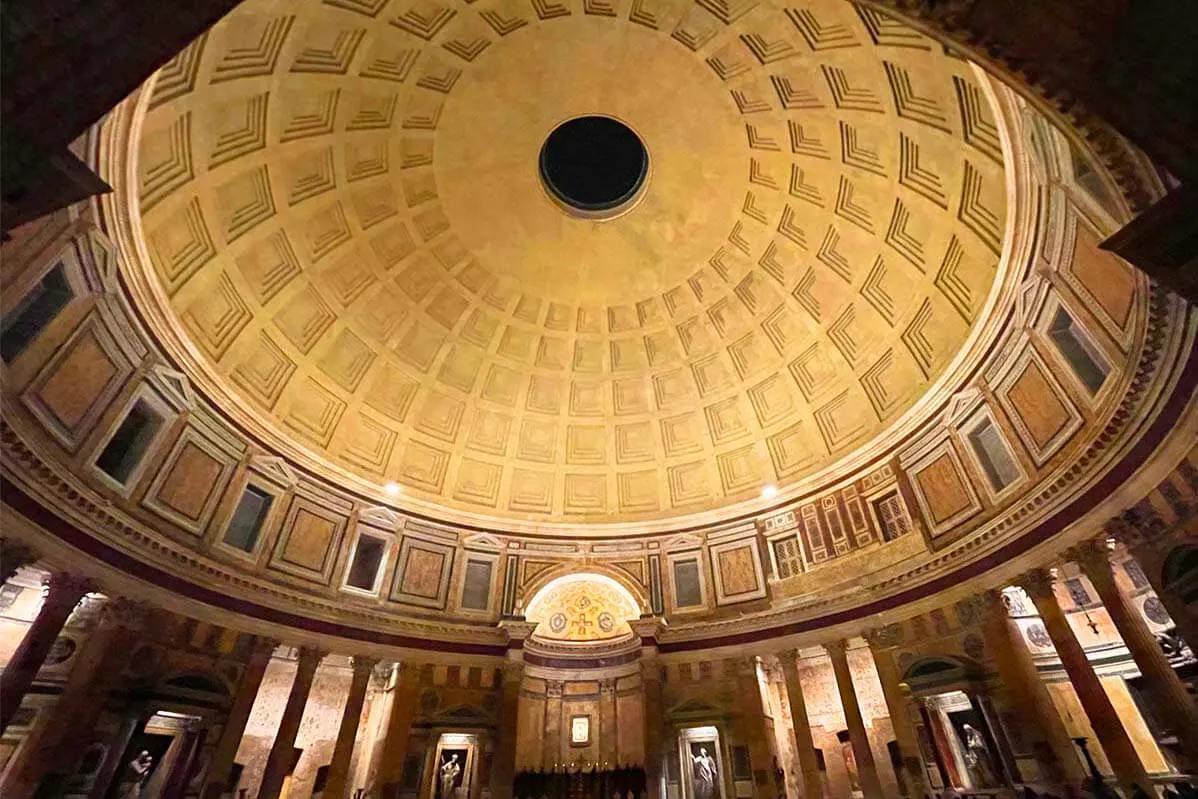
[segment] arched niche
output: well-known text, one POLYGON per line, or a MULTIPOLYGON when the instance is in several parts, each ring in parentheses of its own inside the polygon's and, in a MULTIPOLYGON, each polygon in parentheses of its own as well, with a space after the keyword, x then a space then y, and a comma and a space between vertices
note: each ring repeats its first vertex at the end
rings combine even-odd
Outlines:
POLYGON ((628 588, 619 581, 608 575, 592 572, 563 575, 549 581, 539 588, 526 605, 525 616, 528 621, 538 623, 534 635, 545 640, 583 642, 610 640, 630 635, 632 631, 628 622, 640 616, 641 604, 628 588))
POLYGON ((920 696, 956 689, 962 689, 981 681, 985 671, 976 663, 971 660, 948 655, 934 655, 918 659, 905 670, 902 680, 910 687, 913 694, 920 696))

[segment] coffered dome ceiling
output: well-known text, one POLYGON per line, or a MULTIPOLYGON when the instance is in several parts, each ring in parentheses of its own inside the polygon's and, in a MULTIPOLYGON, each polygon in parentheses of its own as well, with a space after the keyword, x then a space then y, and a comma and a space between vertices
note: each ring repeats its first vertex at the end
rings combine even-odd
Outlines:
POLYGON ((995 282, 1005 227, 1005 183, 999 132, 973 67, 906 26, 839 0, 801 1, 792 6, 721 0, 251 0, 165 67, 153 84, 137 145, 141 224, 159 293, 198 357, 192 378, 306 449, 316 464, 380 485, 395 480, 410 499, 489 516, 579 523, 658 519, 732 507, 775 483, 783 490, 861 450, 917 404, 965 345, 995 282), (536 167, 547 134, 568 118, 607 114, 633 129, 648 150, 650 175, 632 210, 606 222, 575 218, 549 198, 536 167))

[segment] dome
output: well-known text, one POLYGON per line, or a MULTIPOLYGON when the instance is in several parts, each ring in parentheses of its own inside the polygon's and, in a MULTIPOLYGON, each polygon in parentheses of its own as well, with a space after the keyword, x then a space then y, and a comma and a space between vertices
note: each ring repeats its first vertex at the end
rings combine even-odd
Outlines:
MULTIPOLYGON (((767 3, 636 1, 628 10, 597 0, 572 9, 554 2, 473 6, 435 2, 250 0, 166 66, 145 90, 127 158, 138 179, 131 213, 144 241, 132 268, 153 322, 190 378, 270 448, 287 452, 305 469, 399 507, 487 526, 547 525, 584 533, 629 525, 661 530, 742 515, 768 498, 800 495, 882 457, 947 400, 980 340, 984 312, 1001 293, 1008 195, 1002 132, 987 79, 949 48, 865 8, 824 0, 793 8, 767 3), (549 135, 563 124, 594 114, 614 121, 642 142, 647 164, 633 195, 613 215, 596 217, 556 200, 537 163, 549 135)), ((619 165, 597 161, 588 168, 611 177, 619 165)))

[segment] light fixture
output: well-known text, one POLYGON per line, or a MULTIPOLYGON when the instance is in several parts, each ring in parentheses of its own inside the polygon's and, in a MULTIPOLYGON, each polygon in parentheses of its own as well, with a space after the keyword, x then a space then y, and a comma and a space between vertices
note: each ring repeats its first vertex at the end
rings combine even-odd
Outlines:
POLYGON ((391 496, 398 496, 401 492, 401 488, 399 484, 395 482, 388 482, 383 487, 384 492, 391 496))
POLYGON ((774 484, 766 484, 761 490, 761 498, 769 500, 777 496, 778 490, 774 484))

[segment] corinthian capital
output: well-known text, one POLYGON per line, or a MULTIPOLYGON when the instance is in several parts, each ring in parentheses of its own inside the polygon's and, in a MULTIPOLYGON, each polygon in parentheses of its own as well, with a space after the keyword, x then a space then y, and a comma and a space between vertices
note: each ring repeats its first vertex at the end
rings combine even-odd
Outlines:
POLYGON ((903 630, 901 623, 892 623, 886 625, 865 630, 862 635, 872 651, 878 651, 894 647, 902 642, 903 630))
POLYGON ((1054 598, 1053 588, 1054 578, 1050 569, 1041 567, 1029 570, 1020 575, 1015 581, 1033 600, 1046 598, 1050 599, 1054 598))
POLYGON ((1155 543, 1166 537, 1169 531, 1166 523, 1156 510, 1145 503, 1140 503, 1108 521, 1104 528, 1105 532, 1129 548, 1155 543))
POLYGON ((1079 564, 1085 573, 1093 579, 1109 576, 1111 571, 1110 556, 1110 550, 1105 538, 1085 541, 1065 551, 1065 557, 1079 564))
POLYGON ((355 655, 351 657, 353 671, 356 676, 369 677, 378 663, 380 659, 374 656, 355 655))
POLYGON ((20 568, 36 562, 40 555, 34 548, 23 542, 13 539, 5 538, 0 541, 0 580, 5 581, 12 578, 20 568))
POLYGON ((847 646, 847 640, 843 639, 835 639, 824 643, 823 645, 828 654, 833 660, 846 658, 847 646))
POLYGON ((315 670, 323 659, 327 656, 328 652, 320 648, 309 646, 300 646, 298 653, 298 663, 301 670, 308 669, 315 670))
POLYGON ((59 597, 74 604, 87 594, 99 589, 94 581, 87 577, 74 573, 62 571, 57 571, 50 574, 45 581, 48 592, 47 598, 59 597))

